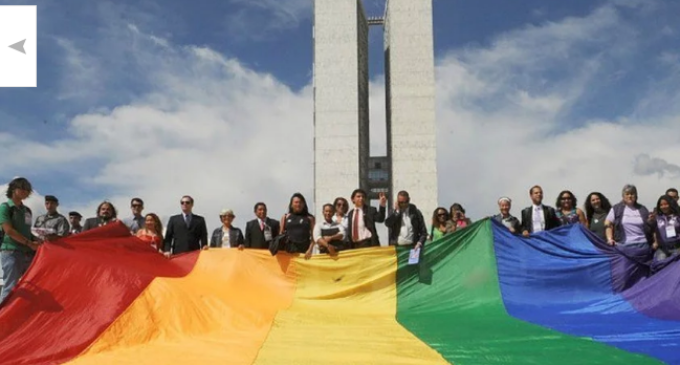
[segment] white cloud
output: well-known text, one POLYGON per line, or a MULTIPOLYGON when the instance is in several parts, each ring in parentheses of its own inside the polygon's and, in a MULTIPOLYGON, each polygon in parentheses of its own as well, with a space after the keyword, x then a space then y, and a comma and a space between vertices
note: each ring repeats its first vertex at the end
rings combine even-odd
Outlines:
POLYGON ((147 75, 154 87, 153 91, 133 103, 106 111, 81 114, 71 120, 69 130, 71 138, 43 144, 8 138, 3 150, 17 148, 24 151, 22 158, 7 162, 0 170, 9 171, 20 165, 48 166, 83 165, 78 170, 82 183, 108 192, 95 201, 83 202, 74 207, 63 201, 63 206, 90 213, 102 199, 110 199, 127 216, 130 197, 139 196, 143 198, 149 211, 155 211, 165 216, 179 211, 179 198, 186 193, 196 198, 196 212, 206 216, 211 226, 216 226, 218 212, 224 207, 235 209, 241 224, 252 216, 252 205, 261 199, 269 204, 272 216, 278 218, 285 209, 291 194, 299 190, 312 200, 312 101, 309 87, 295 93, 270 75, 256 73, 245 68, 236 60, 226 58, 209 49, 196 47, 174 47, 168 51, 158 39, 147 38, 147 52, 139 54, 141 64, 156 59, 156 69, 147 75))
MULTIPOLYGON (((290 195, 299 190, 313 203, 312 96, 310 87, 295 92, 271 75, 253 72, 238 61, 204 47, 183 47, 125 24, 120 27, 136 41, 128 43, 127 51, 151 90, 130 103, 97 112, 86 111, 71 120, 69 130, 70 137, 47 144, 25 141, 0 132, 0 153, 6 156, 10 150, 17 158, 3 161, 0 172, 8 174, 18 166, 73 166, 81 184, 106 191, 100 198, 66 207, 92 213, 100 200, 111 199, 126 216, 130 198, 137 196, 144 198, 148 211, 155 211, 165 217, 179 211, 179 196, 190 193, 196 200, 196 212, 207 217, 210 227, 216 227, 219 209, 235 208, 239 227, 252 217, 252 205, 261 199, 269 204, 271 216, 278 218, 284 212, 290 195)), ((582 200, 589 191, 598 190, 617 201, 621 187, 627 182, 637 184, 643 202, 649 205, 673 183, 668 174, 635 175, 635 158, 644 154, 665 160, 669 164, 679 164, 680 114, 671 108, 660 108, 653 118, 639 119, 639 115, 623 115, 611 120, 591 120, 575 128, 564 125, 573 106, 591 89, 602 83, 608 59, 628 59, 642 42, 636 30, 619 17, 617 7, 607 4, 587 16, 527 27, 499 35, 489 46, 453 50, 437 61, 438 125, 440 203, 446 207, 455 201, 463 203, 473 219, 496 212, 495 199, 503 194, 515 198, 515 213, 528 202, 528 188, 534 184, 542 184, 549 204, 561 189, 570 189, 582 200)), ((375 127, 384 124, 383 81, 379 78, 371 82, 374 152, 384 152, 384 131, 375 127)), ((677 86, 664 88, 665 101, 680 97, 677 86)), ((658 92, 651 88, 637 101, 656 100, 658 92)), ((680 77, 676 73, 666 84, 679 85, 680 77)), ((66 68, 69 75, 78 68, 66 68)))
MULTIPOLYGON (((529 26, 500 36, 487 48, 474 48, 454 51, 438 61, 439 178, 441 202, 447 205, 454 201, 462 202, 474 216, 479 217, 496 211, 495 198, 504 194, 515 198, 515 214, 529 202, 527 189, 535 184, 543 184, 547 203, 553 204, 559 191, 570 188, 582 201, 593 190, 607 194, 613 202, 619 200, 620 187, 629 182, 638 184, 642 202, 650 205, 670 186, 676 183, 666 174, 641 174, 639 155, 646 154, 664 158, 670 167, 680 162, 680 148, 676 147, 680 133, 680 114, 676 114, 671 106, 657 109, 653 118, 631 119, 623 115, 613 120, 590 120, 575 128, 566 126, 573 105, 603 83, 602 76, 609 73, 607 59, 630 60, 641 43, 638 31, 620 18, 617 6, 607 5, 582 18, 568 18, 538 27, 529 26)), ((677 86, 678 76, 664 81, 665 85, 676 85, 661 91, 651 89, 638 101, 677 98, 680 93, 677 86)), ((635 2, 625 1, 625 6, 634 6, 635 2)))
POLYGON ((96 95, 102 92, 102 77, 100 77, 103 73, 99 64, 94 57, 84 52, 75 45, 72 41, 56 36, 55 41, 62 49, 65 55, 62 59, 62 67, 68 71, 69 78, 61 82, 62 87, 57 98, 61 100, 73 99, 90 100, 92 95, 96 95))

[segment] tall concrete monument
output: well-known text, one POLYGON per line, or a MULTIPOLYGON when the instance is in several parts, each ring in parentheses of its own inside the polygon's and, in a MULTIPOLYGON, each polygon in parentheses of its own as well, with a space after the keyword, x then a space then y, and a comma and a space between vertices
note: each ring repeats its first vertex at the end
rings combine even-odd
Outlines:
POLYGON ((432 18, 432 0, 386 0, 384 17, 367 18, 361 0, 314 0, 314 76, 315 176, 315 212, 319 214, 323 205, 340 196, 348 198, 353 189, 360 187, 368 191, 370 199, 376 199, 380 192, 386 193, 391 203, 400 189, 409 191, 413 202, 419 206, 426 217, 438 204, 436 153, 434 64, 432 18), (369 107, 368 35, 370 26, 382 26, 384 33, 384 49, 386 101, 387 156, 370 156, 369 107))

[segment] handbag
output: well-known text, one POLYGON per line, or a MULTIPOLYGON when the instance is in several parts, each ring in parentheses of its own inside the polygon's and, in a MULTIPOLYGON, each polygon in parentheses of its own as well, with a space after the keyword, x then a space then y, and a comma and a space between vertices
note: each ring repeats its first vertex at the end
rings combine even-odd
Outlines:
POLYGON ((269 250, 273 257, 285 246, 288 244, 288 238, 285 225, 286 220, 290 214, 286 214, 283 219, 282 224, 283 233, 273 238, 269 245, 269 250))
POLYGON ((279 250, 283 247, 288 243, 288 238, 286 233, 284 231, 284 233, 277 236, 269 243, 269 250, 273 257, 274 256, 275 256, 279 250))

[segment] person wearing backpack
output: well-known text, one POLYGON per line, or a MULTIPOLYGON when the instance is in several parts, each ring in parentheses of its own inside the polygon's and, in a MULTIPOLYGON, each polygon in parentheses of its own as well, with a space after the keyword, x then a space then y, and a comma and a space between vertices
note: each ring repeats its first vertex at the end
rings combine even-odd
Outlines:
POLYGON ((4 285, 0 294, 0 303, 2 303, 28 269, 41 242, 36 239, 31 233, 32 215, 31 209, 24 205, 23 201, 32 194, 32 186, 27 179, 20 177, 14 179, 9 183, 6 193, 8 201, 0 205, 0 224, 3 232, 0 250, 0 256, 4 285))

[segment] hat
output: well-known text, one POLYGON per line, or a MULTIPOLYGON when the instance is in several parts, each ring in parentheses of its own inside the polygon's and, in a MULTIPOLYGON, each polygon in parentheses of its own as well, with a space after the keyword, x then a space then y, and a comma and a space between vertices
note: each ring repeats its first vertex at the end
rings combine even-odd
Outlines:
POLYGON ((79 212, 75 211, 71 211, 70 213, 69 211, 69 216, 72 217, 77 217, 82 218, 82 216, 79 212))
POLYGON ((220 212, 220 216, 235 216, 233 210, 229 209, 224 209, 220 212))
POLYGON ((59 202, 57 198, 55 196, 51 195, 46 195, 45 198, 45 202, 53 202, 57 203, 59 202))

